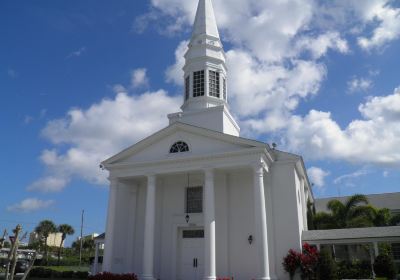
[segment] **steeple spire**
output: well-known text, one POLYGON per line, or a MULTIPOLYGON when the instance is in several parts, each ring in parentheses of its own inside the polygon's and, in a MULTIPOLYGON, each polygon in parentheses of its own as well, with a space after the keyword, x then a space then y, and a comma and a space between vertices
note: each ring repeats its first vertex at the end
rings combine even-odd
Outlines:
POLYGON ((215 38, 219 38, 219 34, 214 13, 213 5, 212 4, 212 0, 199 0, 194 24, 193 28, 192 39, 200 35, 206 34, 215 38))
POLYGON ((199 0, 191 39, 186 53, 184 56, 185 60, 184 73, 184 88, 182 112, 168 115, 170 123, 181 122, 218 131, 237 136, 239 135, 240 129, 238 125, 230 113, 228 108, 227 71, 225 53, 220 39, 212 4, 212 0, 199 0))

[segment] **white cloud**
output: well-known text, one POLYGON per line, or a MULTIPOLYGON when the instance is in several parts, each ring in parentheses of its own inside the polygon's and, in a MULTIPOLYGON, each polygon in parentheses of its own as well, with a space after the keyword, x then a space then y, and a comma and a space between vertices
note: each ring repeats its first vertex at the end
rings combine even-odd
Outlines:
MULTIPOLYGON (((32 183, 27 189, 29 191, 38 191, 46 193, 49 192, 58 192, 62 190, 67 185, 68 181, 69 180, 61 177, 49 176, 40 179, 32 183)), ((56 164, 57 159, 56 156, 57 156, 54 151, 50 151, 46 150, 42 153, 42 161, 46 164, 48 165, 52 164, 56 164), (50 161, 49 157, 53 157, 50 161)))
POLYGON ((342 175, 334 179, 334 184, 339 184, 344 183, 347 185, 352 185, 354 184, 350 181, 358 177, 365 176, 371 172, 364 168, 351 173, 343 175, 342 175))
POLYGON ((343 129, 332 118, 331 113, 312 110, 304 117, 298 116, 293 116, 290 121, 285 136, 285 140, 288 146, 292 151, 296 151, 307 156, 307 158, 320 159, 329 159, 344 160, 348 162, 363 164, 369 163, 379 165, 400 168, 400 88, 397 88, 392 95, 374 97, 365 103, 360 105, 359 110, 363 119, 356 119, 349 123, 347 127, 343 129))
POLYGON ((48 208, 49 207, 54 204, 54 200, 42 200, 35 198, 27 198, 18 203, 15 204, 7 207, 7 210, 11 212, 25 212, 27 213, 36 211, 48 208))
POLYGON ((147 92, 137 96, 122 92, 117 93, 114 99, 104 99, 86 109, 75 108, 68 111, 67 115, 60 119, 49 121, 41 134, 54 144, 54 148, 43 150, 41 160, 47 168, 49 175, 33 183, 29 188, 30 190, 51 191, 59 191, 74 177, 82 178, 93 184, 106 184, 107 173, 99 169, 99 163, 108 157, 167 125, 167 113, 179 111, 181 97, 172 97, 162 90, 152 92, 147 92), (68 149, 63 148, 66 144, 68 149))
POLYGON ((348 92, 350 93, 361 92, 365 92, 371 89, 373 85, 373 81, 367 78, 363 78, 353 77, 347 84, 348 92))
MULTIPOLYGON (((243 1, 231 1, 228 6, 223 0, 213 1, 219 28, 223 31, 224 39, 243 49, 250 51, 257 59, 270 62, 278 62, 286 58, 297 57, 300 51, 309 50, 320 58, 329 48, 344 52, 348 50, 347 42, 336 32, 330 32, 317 36, 310 34, 301 36, 302 43, 299 43, 297 48, 293 48, 299 34, 308 29, 318 6, 314 1, 303 0, 291 1, 259 1, 255 0, 243 1)), ((197 4, 196 0, 183 1, 171 0, 152 0, 152 6, 159 12, 170 17, 166 24, 166 30, 180 31, 193 23, 197 4)), ((148 15, 145 17, 146 26, 153 18, 148 15)))
POLYGON ((68 55, 67 55, 66 59, 68 59, 74 57, 79 57, 84 53, 86 52, 86 47, 82 47, 77 50, 72 52, 68 55))
POLYGON ((174 64, 167 68, 166 73, 166 78, 167 82, 175 83, 176 84, 182 86, 183 84, 183 74, 184 74, 182 69, 184 66, 185 62, 184 55, 188 49, 188 45, 189 41, 184 41, 180 42, 175 52, 175 60, 176 60, 175 64, 174 64))
POLYGON ((308 36, 300 38, 296 43, 296 48, 299 53, 303 50, 310 52, 314 59, 320 58, 326 54, 329 49, 335 50, 341 53, 345 54, 349 52, 349 47, 347 41, 342 38, 338 32, 328 32, 315 37, 315 38, 308 36))
POLYGON ((293 60, 291 64, 285 65, 263 63, 254 58, 247 52, 239 50, 231 50, 227 52, 227 61, 229 70, 228 85, 228 98, 233 112, 237 114, 241 122, 245 127, 245 133, 263 133, 277 130, 286 126, 287 121, 290 116, 292 111, 296 109, 300 100, 316 94, 318 92, 320 84, 326 76, 326 70, 324 65, 310 61, 298 60, 293 60))
POLYGON ((307 169, 307 172, 309 176, 311 181, 316 187, 321 188, 325 186, 325 177, 327 177, 330 173, 320 168, 316 167, 311 167, 307 169))
POLYGON ((368 23, 376 25, 372 32, 372 34, 370 37, 366 36, 360 36, 358 39, 358 43, 363 49, 370 50, 379 48, 386 45, 389 42, 399 38, 400 36, 400 8, 394 8, 391 4, 389 0, 383 1, 379 1, 375 0, 373 5, 370 9, 365 11, 364 15, 365 19, 368 23))
POLYGON ((131 72, 131 86, 134 88, 145 86, 148 86, 149 80, 147 76, 147 69, 143 68, 139 68, 134 70, 131 72))

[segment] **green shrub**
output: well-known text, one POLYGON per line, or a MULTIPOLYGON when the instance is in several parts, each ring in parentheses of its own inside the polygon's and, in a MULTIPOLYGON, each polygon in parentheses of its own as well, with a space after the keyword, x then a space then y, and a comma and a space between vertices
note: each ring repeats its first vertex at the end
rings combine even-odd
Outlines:
POLYGON ((30 272, 29 277, 34 278, 48 278, 61 279, 59 278, 68 279, 87 279, 89 275, 89 273, 85 271, 75 271, 77 272, 71 271, 58 271, 42 267, 34 267, 30 272))
POLYGON ((356 260, 354 260, 350 262, 346 261, 342 261, 338 263, 338 275, 339 279, 370 279, 372 278, 372 274, 371 270, 372 270, 370 262, 366 261, 361 261, 354 259, 356 260))
POLYGON ((396 276, 396 271, 394 263, 392 257, 388 255, 380 255, 376 257, 374 264, 374 271, 377 277, 385 277, 390 279, 394 279, 396 276))
POLYGON ((337 265, 335 261, 333 259, 331 253, 327 250, 325 249, 320 252, 319 262, 318 271, 317 270, 318 275, 318 279, 323 280, 334 280, 338 279, 338 274, 337 265))
POLYGON ((103 272, 95 275, 88 278, 90 280, 138 280, 138 277, 134 274, 115 274, 107 272, 103 272))
POLYGON ((52 270, 46 268, 40 267, 36 267, 32 268, 29 275, 30 277, 41 278, 50 278, 52 274, 52 270))
POLYGON ((69 279, 73 277, 74 273, 73 271, 65 271, 61 272, 61 278, 69 278, 69 279))
POLYGON ((75 276, 72 278, 81 279, 87 279, 89 275, 90 274, 86 271, 76 271, 73 276, 75 276))

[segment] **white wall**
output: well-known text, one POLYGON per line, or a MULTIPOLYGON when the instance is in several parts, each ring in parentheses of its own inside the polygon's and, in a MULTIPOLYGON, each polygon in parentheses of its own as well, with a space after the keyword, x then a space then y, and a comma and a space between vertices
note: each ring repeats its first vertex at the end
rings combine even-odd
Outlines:
MULTIPOLYGON (((258 238, 254 231, 253 173, 252 169, 248 168, 215 173, 216 248, 217 276, 233 276, 237 280, 246 280, 254 278, 257 270, 257 257, 258 238), (253 245, 248 243, 249 234, 253 236, 253 245)), ((269 173, 265 173, 265 189, 271 276, 275 275, 282 279, 288 279, 288 275, 283 270, 281 263, 289 249, 301 250, 302 210, 297 195, 300 190, 300 182, 293 163, 279 163, 272 166, 269 173)), ((203 226, 203 214, 190 214, 190 221, 188 225, 185 220, 185 189, 188 184, 187 174, 160 176, 157 180, 156 203, 156 219, 154 271, 157 278, 164 279, 172 279, 177 264, 178 228, 190 226, 203 226)), ((115 217, 116 230, 114 240, 112 271, 120 273, 125 272, 133 272, 139 275, 142 273, 142 265, 146 186, 146 181, 142 180, 138 183, 126 183, 124 187, 118 189, 117 217, 115 217)), ((203 186, 203 173, 190 174, 189 186, 203 186)))
POLYGON ((290 249, 301 250, 301 234, 299 234, 301 226, 299 219, 299 213, 297 194, 296 176, 294 163, 281 163, 277 162, 271 169, 271 179, 273 183, 273 192, 274 214, 273 218, 274 222, 275 250, 276 272, 279 279, 289 279, 289 275, 285 273, 281 264, 284 257, 290 249))

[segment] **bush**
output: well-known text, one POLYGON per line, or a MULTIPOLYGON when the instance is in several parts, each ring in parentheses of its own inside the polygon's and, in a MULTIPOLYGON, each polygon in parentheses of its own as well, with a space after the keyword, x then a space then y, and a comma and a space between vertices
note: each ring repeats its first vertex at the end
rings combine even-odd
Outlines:
POLYGON ((138 280, 138 277, 134 274, 115 274, 107 272, 102 272, 104 273, 100 273, 93 276, 89 276, 88 279, 89 280, 138 280))
POLYGON ((52 270, 46 268, 40 267, 36 267, 32 268, 29 274, 30 277, 41 278, 50 278, 52 274, 52 270))
POLYGON ((377 277, 385 277, 389 279, 394 279, 396 276, 396 270, 393 261, 392 257, 388 255, 380 255, 376 257, 374 264, 374 271, 377 277))
POLYGON ((283 264, 285 271, 289 273, 292 280, 298 268, 300 270, 302 279, 309 279, 314 277, 315 275, 318 264, 319 254, 317 248, 306 243, 302 247, 302 253, 297 252, 293 250, 289 250, 288 254, 283 260, 283 264))
POLYGON ((301 254, 293 250, 289 250, 288 254, 287 255, 283 260, 282 266, 283 264, 285 271, 289 273, 291 280, 295 274, 296 270, 299 268, 300 264, 300 256, 301 254))
POLYGON ((61 275, 61 278, 73 278, 74 272, 72 271, 63 271, 61 275))
POLYGON ((302 279, 307 279, 314 278, 317 270, 319 259, 319 253, 316 247, 312 246, 307 243, 303 244, 302 253, 300 256, 300 265, 301 275, 302 279))
POLYGON ((361 261, 354 259, 356 260, 354 260, 350 262, 346 261, 342 261, 338 263, 338 275, 339 279, 370 279, 372 278, 371 269, 371 265, 369 261, 361 261))
POLYGON ((90 274, 86 271, 76 271, 75 273, 74 271, 73 278, 80 279, 87 279, 89 275, 90 274))
POLYGON ((336 262, 333 259, 331 253, 327 250, 322 250, 320 253, 318 270, 317 271, 318 275, 318 279, 323 280, 334 280, 338 279, 338 275, 337 266, 336 262))
POLYGON ((71 278, 78 279, 87 279, 89 274, 87 273, 89 272, 76 271, 78 272, 70 271, 63 271, 63 272, 50 269, 41 267, 33 267, 29 274, 29 277, 36 278, 56 278, 73 279, 71 278))

